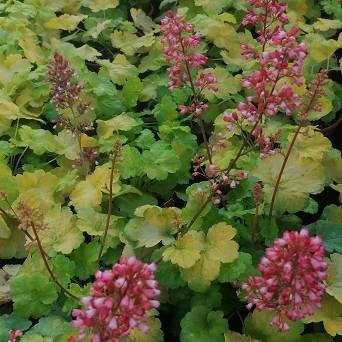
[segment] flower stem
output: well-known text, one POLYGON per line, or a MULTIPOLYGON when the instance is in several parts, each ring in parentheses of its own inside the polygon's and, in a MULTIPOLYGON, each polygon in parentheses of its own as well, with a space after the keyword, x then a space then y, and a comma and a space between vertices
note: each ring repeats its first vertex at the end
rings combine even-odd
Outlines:
POLYGON ((118 154, 118 149, 114 149, 113 153, 111 157, 112 164, 111 165, 110 179, 109 190, 109 201, 107 213, 106 222, 103 238, 101 241, 101 244, 98 259, 98 264, 100 260, 101 259, 108 233, 109 229, 110 222, 112 209, 113 193, 113 183, 115 168, 115 166, 118 154))
POLYGON ((69 296, 77 300, 81 299, 80 298, 68 291, 59 281, 56 276, 53 272, 48 263, 48 262, 45 251, 44 250, 41 243, 37 230, 33 222, 31 222, 31 225, 38 247, 39 250, 45 266, 50 276, 53 281, 62 291, 63 292, 69 296))

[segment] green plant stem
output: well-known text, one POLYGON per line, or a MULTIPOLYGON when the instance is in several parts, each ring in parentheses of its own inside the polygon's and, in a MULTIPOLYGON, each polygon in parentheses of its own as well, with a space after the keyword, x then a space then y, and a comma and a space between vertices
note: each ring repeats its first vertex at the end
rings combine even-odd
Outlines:
POLYGON ((81 298, 76 296, 67 290, 59 281, 56 276, 53 272, 49 265, 46 254, 43 248, 36 228, 33 222, 31 222, 31 225, 38 247, 39 250, 45 266, 50 276, 53 281, 62 291, 64 293, 73 298, 77 300, 81 298))
POLYGON ((109 201, 107 213, 105 229, 104 233, 103 238, 101 241, 101 244, 98 259, 98 264, 102 256, 103 251, 107 237, 109 229, 111 214, 112 210, 113 192, 113 181, 114 177, 115 165, 118 153, 119 152, 115 152, 112 158, 111 170, 110 174, 109 195, 109 201))

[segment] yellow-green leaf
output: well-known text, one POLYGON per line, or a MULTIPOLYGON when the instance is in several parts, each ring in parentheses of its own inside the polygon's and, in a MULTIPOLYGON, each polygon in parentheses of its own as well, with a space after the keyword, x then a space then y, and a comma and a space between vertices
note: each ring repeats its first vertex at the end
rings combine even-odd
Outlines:
POLYGON ((342 255, 337 253, 330 255, 331 262, 328 271, 328 281, 327 279, 328 287, 326 288, 326 292, 330 295, 334 297, 341 303, 342 303, 342 255))
POLYGON ((204 240, 203 233, 195 231, 190 231, 176 241, 175 245, 167 248, 163 254, 163 261, 170 261, 174 264, 176 264, 183 268, 190 268, 200 259, 201 255, 201 251, 205 248, 204 244, 204 240))
POLYGON ((80 22, 84 20, 88 16, 84 15, 75 15, 63 14, 63 15, 51 19, 44 24, 45 27, 49 29, 62 30, 66 30, 70 31, 75 30, 80 22))
POLYGON ((82 5, 90 8, 93 12, 97 12, 102 10, 106 10, 112 8, 116 8, 119 4, 119 0, 85 0, 82 4, 82 5))
POLYGON ((321 302, 323 308, 315 310, 314 316, 309 316, 303 320, 305 323, 318 322, 322 321, 325 329, 330 336, 342 335, 342 304, 338 302, 335 298, 331 297, 332 296, 325 295, 321 302))
POLYGON ((13 76, 17 73, 22 73, 27 72, 31 69, 31 65, 29 61, 28 60, 23 58, 20 54, 11 54, 4 58, 0 55, 0 83, 5 84, 11 80, 13 76))

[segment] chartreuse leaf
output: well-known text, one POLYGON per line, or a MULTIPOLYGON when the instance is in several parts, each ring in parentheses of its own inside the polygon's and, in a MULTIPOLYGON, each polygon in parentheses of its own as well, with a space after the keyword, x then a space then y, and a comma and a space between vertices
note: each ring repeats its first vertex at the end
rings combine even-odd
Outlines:
POLYGON ((203 233, 195 231, 190 231, 181 237, 177 239, 175 245, 167 248, 163 254, 163 261, 170 261, 175 264, 183 268, 189 268, 193 266, 200 259, 201 255, 201 251, 203 251, 205 247, 203 233))
POLYGON ((14 313, 10 313, 12 314, 4 314, 0 316, 0 341, 3 342, 7 342, 8 340, 8 334, 9 330, 19 330, 24 331, 31 327, 31 321, 28 320, 14 313))
POLYGON ((14 303, 14 312, 25 318, 32 316, 34 318, 38 318, 48 313, 51 309, 51 304, 55 302, 58 296, 56 287, 47 274, 36 272, 20 274, 10 280, 11 297, 14 303))
POLYGON ((131 330, 129 338, 126 342, 163 342, 164 340, 164 335, 162 330, 161 329, 161 324, 160 320, 154 317, 149 317, 151 318, 148 318, 146 323, 149 328, 149 330, 147 334, 145 334, 136 329, 131 330))
POLYGON ((153 247, 162 241, 163 245, 168 245, 174 241, 174 237, 173 236, 177 231, 180 220, 180 209, 176 208, 162 208, 155 206, 144 206, 136 209, 136 215, 141 210, 141 217, 137 217, 130 220, 125 227, 125 233, 128 238, 133 241, 136 241, 139 247, 143 246, 148 247, 153 247))
POLYGON ((230 4, 230 0, 213 0, 209 2, 205 0, 195 0, 195 5, 197 6, 201 6, 208 15, 212 15, 219 14, 225 6, 229 5, 230 4))
POLYGON ((67 257, 63 255, 59 254, 50 261, 53 271, 56 275, 59 280, 63 285, 63 286, 67 287, 70 282, 71 278, 74 276, 76 267, 74 262, 72 261, 67 257))
MULTIPOLYGON (((16 184, 15 179, 12 174, 11 170, 8 166, 3 164, 0 161, 0 191, 6 193, 8 197, 9 202, 11 203, 15 200, 18 195, 17 185, 16 184)), ((0 195, 0 206, 1 208, 5 208, 8 206, 0 195)))
POLYGON ((338 184, 336 185, 331 185, 332 188, 340 193, 339 199, 342 204, 342 184, 338 184))
MULTIPOLYGON (((325 183, 325 177, 324 170, 319 161, 309 159, 309 158, 302 159, 296 154, 291 154, 281 179, 276 202, 278 210, 284 211, 286 210, 292 213, 302 210, 306 207, 309 198, 309 194, 317 194, 323 190, 325 183)), ((283 161, 283 156, 277 154, 258 161, 256 167, 251 173, 264 183, 264 188, 265 200, 270 203, 279 172, 283 161)))
POLYGON ((327 31, 332 29, 335 30, 342 28, 342 21, 340 20, 334 20, 322 18, 318 18, 318 19, 313 25, 313 26, 316 30, 323 31, 327 31))
POLYGON ((100 75, 108 75, 111 80, 116 84, 123 85, 126 79, 131 76, 135 76, 138 74, 138 70, 134 65, 130 64, 125 55, 121 54, 117 54, 112 63, 107 60, 99 60, 98 63, 103 66, 100 71, 100 75))
POLYGON ((152 32, 140 37, 133 33, 125 31, 116 30, 110 35, 112 46, 121 50, 125 55, 132 56, 142 48, 147 48, 152 46, 155 42, 155 38, 152 32))
POLYGON ((341 224, 342 226, 342 205, 338 206, 334 205, 330 205, 326 207, 325 207, 323 212, 322 217, 336 224, 341 224))
POLYGON ((79 23, 87 17, 86 15, 75 15, 63 14, 63 15, 53 18, 48 21, 44 24, 45 27, 49 29, 62 30, 66 30, 71 31, 76 29, 79 23))
POLYGON ((280 332, 274 327, 270 325, 270 321, 271 321, 275 314, 271 312, 254 310, 253 313, 250 313, 245 320, 244 325, 243 332, 253 338, 259 339, 266 342, 301 342, 301 334, 304 329, 304 324, 299 321, 295 322, 287 321, 290 329, 287 333, 280 332))
POLYGON ((210 286, 210 282, 214 280, 219 276, 221 263, 229 263, 234 261, 238 256, 238 244, 234 241, 230 240, 236 235, 236 230, 225 223, 219 223, 212 226, 207 233, 206 244, 205 248, 202 252, 198 260, 191 268, 183 269, 181 271, 182 278, 187 281, 189 285, 193 290, 201 292, 205 290, 210 286))
POLYGON ((181 327, 180 342, 194 342, 192 341, 200 342, 224 342, 224 333, 227 329, 227 321, 223 317, 223 311, 211 311, 207 308, 203 306, 196 306, 189 312, 184 317, 181 322, 181 327))
POLYGON ((144 171, 149 179, 163 180, 166 179, 169 173, 175 173, 181 166, 181 162, 178 156, 170 149, 169 145, 161 141, 157 141, 149 150, 143 152, 144 164, 144 171))
MULTIPOLYGON (((13 120, 17 119, 20 113, 19 107, 11 101, 7 99, 4 98, 0 98, 0 136, 1 136, 7 132, 13 120)), ((0 65, 0 83, 1 81, 1 74, 2 68, 0 63, 0 65)))
MULTIPOLYGON (((80 181, 70 195, 70 203, 77 208, 90 207, 95 209, 98 208, 102 201, 102 189, 103 191, 106 185, 107 189, 110 178, 110 169, 108 164, 96 167, 95 171, 90 175, 88 175, 84 181, 80 181)), ((113 192, 114 194, 120 191, 120 186, 118 183, 119 175, 117 172, 114 177, 113 184, 113 192)))
POLYGON ((316 309, 314 315, 306 317, 303 321, 306 323, 319 322, 323 321, 323 324, 326 331, 330 336, 342 335, 342 304, 338 302, 335 298, 331 297, 332 296, 325 295, 321 301, 322 309, 316 309))
MULTIPOLYGON (((330 140, 321 133, 310 128, 305 134, 299 134, 295 143, 293 151, 297 153, 300 160, 305 160, 306 158, 318 161, 322 160, 325 154, 331 148, 331 144, 330 140)), ((288 135, 288 142, 292 141, 294 134, 292 133, 288 135)))
POLYGON ((5 234, 5 238, 0 238, 0 258, 5 259, 17 258, 19 259, 25 257, 27 253, 25 249, 25 245, 26 239, 25 234, 15 226, 5 226, 5 222, 0 216, 0 226, 2 226, 2 233, 5 234))
POLYGON ((225 333, 225 342, 262 342, 259 340, 253 339, 252 337, 244 335, 242 335, 236 332, 232 331, 229 331, 225 333))
MULTIPOLYGON (((20 74, 28 72, 31 68, 31 65, 29 61, 21 56, 20 54, 11 54, 4 58, 1 55, 0 64, 0 82, 4 85, 10 81, 11 81, 15 74, 20 73, 20 74)), ((13 114, 13 109, 12 112, 13 114)))
POLYGON ((325 168, 325 171, 328 175, 333 180, 338 183, 342 183, 342 163, 341 152, 338 150, 334 149, 330 149, 326 155, 322 162, 325 168))
POLYGON ((40 319, 38 323, 29 330, 21 340, 29 342, 34 340, 30 338, 38 336, 44 338, 44 342, 46 337, 52 341, 56 337, 64 333, 70 329, 70 323, 58 316, 47 316, 49 317, 44 317, 40 319))
POLYGON ((47 224, 47 228, 43 229, 40 233, 40 237, 45 250, 51 256, 59 252, 64 254, 68 254, 80 246, 84 239, 82 234, 79 230, 76 225, 76 220, 69 208, 61 208, 57 206, 55 208, 47 212, 44 216, 44 220, 47 224))
POLYGON ((168 95, 164 95, 160 102, 155 107, 153 111, 153 113, 156 119, 159 123, 163 123, 176 120, 179 116, 176 103, 172 100, 172 97, 168 95))
POLYGON ((342 255, 337 253, 330 255, 331 262, 330 263, 328 271, 328 281, 327 279, 328 286, 325 291, 330 295, 334 297, 342 304, 342 255))
POLYGON ((82 5, 88 7, 94 12, 96 12, 112 8, 116 8, 119 4, 119 0, 86 0, 82 2, 82 5))
POLYGON ((97 129, 97 133, 101 138, 102 139, 106 139, 112 136, 114 131, 116 132, 119 131, 129 131, 134 128, 134 127, 139 126, 139 122, 135 119, 131 117, 126 114, 121 114, 107 121, 99 120, 96 121, 98 126, 97 129))

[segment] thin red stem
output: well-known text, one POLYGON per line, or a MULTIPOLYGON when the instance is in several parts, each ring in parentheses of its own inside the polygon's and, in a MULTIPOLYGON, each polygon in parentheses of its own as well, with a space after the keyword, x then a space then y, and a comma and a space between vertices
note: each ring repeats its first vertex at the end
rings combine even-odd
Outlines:
POLYGON ((254 242, 255 240, 256 233, 258 221, 259 213, 259 207, 260 203, 258 201, 256 204, 256 211, 253 219, 252 232, 251 237, 251 241, 254 242))
POLYGON ((39 250, 45 266, 51 278, 54 282, 64 293, 77 300, 81 299, 67 290, 59 281, 53 272, 48 263, 47 257, 45 252, 43 248, 36 228, 33 222, 31 222, 31 225, 38 247, 39 250))
POLYGON ((109 229, 110 222, 112 210, 113 194, 113 181, 114 177, 115 165, 118 153, 119 152, 115 151, 112 157, 112 162, 110 175, 109 194, 109 201, 107 213, 105 229, 102 241, 101 240, 101 245, 98 258, 98 262, 100 261, 105 245, 109 229))

